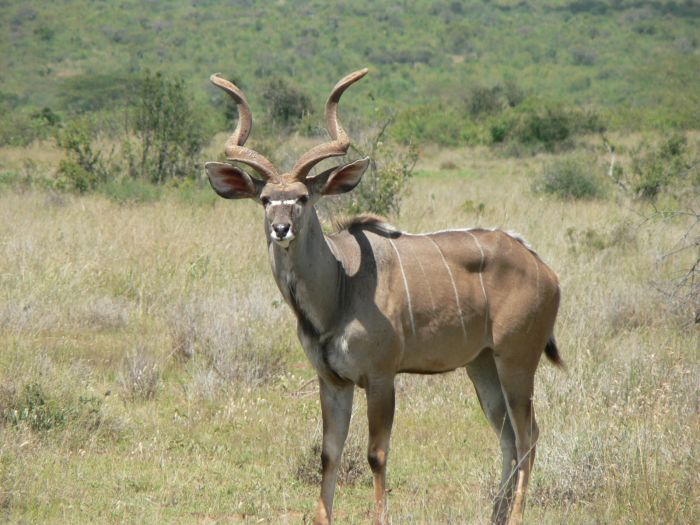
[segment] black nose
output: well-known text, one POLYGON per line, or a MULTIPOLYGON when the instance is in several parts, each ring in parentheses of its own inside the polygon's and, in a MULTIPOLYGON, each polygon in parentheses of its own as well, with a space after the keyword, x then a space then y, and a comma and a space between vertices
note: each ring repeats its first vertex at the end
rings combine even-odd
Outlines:
POLYGON ((282 239, 286 236, 290 229, 290 224, 286 223, 281 223, 283 224, 275 224, 273 225, 273 229, 278 239, 282 239))

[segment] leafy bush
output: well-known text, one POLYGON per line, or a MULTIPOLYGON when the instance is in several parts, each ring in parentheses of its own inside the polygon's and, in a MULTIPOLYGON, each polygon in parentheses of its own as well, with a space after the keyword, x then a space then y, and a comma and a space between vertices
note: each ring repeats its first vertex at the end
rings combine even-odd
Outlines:
POLYGON ((533 191, 553 195, 565 199, 590 199, 602 196, 603 192, 602 184, 596 174, 591 171, 592 162, 583 158, 565 158, 556 160, 544 165, 542 172, 533 185, 533 191))
POLYGON ((500 112, 504 107, 506 102, 504 98, 503 89, 499 84, 489 88, 483 87, 476 87, 472 89, 466 100, 468 113, 473 117, 478 117, 485 114, 491 114, 500 112))
POLYGON ((390 136, 405 145, 425 142, 438 144, 446 146, 458 146, 480 142, 481 132, 477 124, 462 111, 454 108, 446 108, 439 104, 424 104, 407 108, 399 112, 392 123, 390 136))
MULTIPOLYGON (((59 163, 57 187, 86 192, 99 188, 107 195, 119 201, 150 201, 158 198, 159 190, 145 186, 143 182, 160 184, 169 180, 193 177, 197 172, 197 159, 203 143, 200 123, 193 109, 182 79, 169 80, 159 73, 153 74, 147 72, 141 80, 138 101, 129 113, 126 129, 110 130, 110 137, 118 143, 107 156, 98 141, 101 132, 95 120, 88 117, 78 117, 68 123, 58 136, 58 143, 66 152, 66 158, 59 163), (120 151, 124 163, 113 156, 115 150, 120 151), (128 175, 131 181, 119 179, 128 175)), ((44 110, 39 114, 43 120, 55 120, 55 115, 49 110, 44 110)))
POLYGON ((644 143, 633 157, 631 186, 636 195, 642 198, 653 200, 664 190, 681 185, 686 181, 696 186, 700 185, 700 174, 696 173, 695 181, 690 176, 696 164, 691 160, 686 136, 679 133, 670 136, 655 147, 644 143))
POLYGON ((25 422, 33 431, 44 431, 63 426, 67 418, 67 411, 59 405, 57 401, 47 396, 40 384, 36 383, 30 383, 25 385, 21 392, 16 397, 12 406, 5 409, 5 420, 15 425, 25 422))
POLYGON ((525 99, 525 93, 523 89, 519 86, 515 80, 508 78, 506 78, 502 88, 504 96, 509 107, 515 107, 522 103, 525 99))
POLYGON ((555 105, 543 104, 536 100, 531 100, 526 104, 511 110, 505 111, 491 119, 488 123, 490 136, 492 143, 515 142, 527 145, 535 149, 542 148, 548 151, 553 151, 570 141, 574 135, 588 133, 601 132, 606 128, 599 115, 595 111, 571 109, 555 105))
POLYGON ((66 151, 66 157, 60 161, 58 170, 59 178, 57 182, 58 187, 77 191, 81 193, 94 190, 98 184, 108 178, 110 171, 110 165, 102 157, 102 152, 95 143, 97 132, 96 124, 88 118, 79 118, 70 122, 57 137, 58 145, 66 151))
POLYGON ((134 178, 140 178, 159 184, 174 178, 185 178, 194 176, 197 171, 196 160, 203 143, 201 126, 191 103, 191 97, 185 88, 184 81, 178 78, 170 80, 161 73, 146 72, 141 82, 139 97, 131 121, 131 127, 136 137, 136 145, 126 140, 124 152, 129 164, 129 174, 134 178))
POLYGON ((61 122, 61 117, 57 114, 49 107, 45 106, 40 110, 32 113, 31 118, 39 123, 47 126, 52 127, 58 126, 61 122))
POLYGON ((368 156, 370 160, 370 165, 357 188, 345 197, 345 212, 352 214, 363 212, 369 212, 381 215, 399 214, 402 198, 409 180, 412 176, 418 157, 416 146, 410 145, 404 148, 383 140, 393 119, 389 119, 376 134, 365 139, 362 144, 353 146, 361 156, 368 156))
POLYGON ((562 142, 570 137, 572 133, 572 125, 568 114, 562 110, 550 108, 546 108, 545 110, 527 114, 524 119, 521 127, 519 131, 519 138, 523 142, 537 142, 542 143, 548 151, 556 144, 562 142))
POLYGON ((45 140, 52 136, 58 128, 61 120, 59 115, 53 112, 50 108, 46 107, 39 111, 28 113, 12 111, 9 103, 0 103, 0 114, 4 115, 0 121, 0 146, 26 146, 37 140, 45 140))
POLYGON ((262 95, 265 101, 269 116, 273 123, 289 126, 298 121, 307 114, 312 113, 312 104, 310 98, 304 93, 285 79, 281 77, 273 77, 264 84, 262 90, 262 95))
POLYGON ((57 183, 57 187, 61 189, 69 189, 78 191, 80 193, 84 193, 92 190, 96 187, 99 180, 95 173, 87 170, 78 162, 72 158, 60 160, 58 171, 60 178, 57 183))
POLYGON ((57 429, 62 429, 70 422, 78 422, 85 431, 94 431, 103 423, 102 408, 102 399, 87 395, 83 395, 76 397, 58 397, 50 394, 40 382, 28 382, 22 387, 17 389, 3 385, 0 389, 0 416, 4 422, 9 423, 15 426, 26 425, 34 432, 42 433, 57 429))

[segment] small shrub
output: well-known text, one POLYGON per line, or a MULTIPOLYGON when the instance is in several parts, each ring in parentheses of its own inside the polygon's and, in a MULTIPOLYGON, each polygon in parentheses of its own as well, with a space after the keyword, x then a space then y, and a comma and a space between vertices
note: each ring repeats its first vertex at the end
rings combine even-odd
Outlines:
POLYGON ((57 114, 49 107, 44 107, 42 110, 32 113, 31 118, 40 124, 43 124, 50 127, 55 127, 60 125, 61 121, 61 117, 57 114))
POLYGON ((520 137, 523 142, 538 142, 543 144, 547 150, 551 150, 554 145, 562 142, 569 138, 572 134, 572 126, 569 117, 566 112, 558 108, 547 108, 542 112, 529 113, 524 120, 523 125, 520 131, 520 137))
POLYGON ((591 169, 591 163, 579 158, 566 158, 555 160, 545 165, 540 175, 536 180, 533 186, 535 192, 549 194, 565 199, 591 199, 602 196, 603 192, 601 183, 595 173, 591 169))
POLYGON ((497 113, 502 110, 505 104, 501 85, 497 85, 489 88, 481 87, 474 87, 467 98, 467 107, 469 114, 473 117, 478 117, 487 114, 497 113))
POLYGON ((593 133, 599 133, 605 130, 605 126, 600 117, 595 111, 572 109, 560 106, 542 105, 537 100, 531 100, 513 110, 508 110, 493 116, 486 123, 492 144, 511 142, 527 145, 530 150, 544 149, 548 151, 554 151, 571 142, 571 138, 578 134, 593 133))
POLYGON ((80 193, 84 193, 94 189, 98 182, 98 178, 95 173, 90 172, 84 168, 81 164, 74 159, 60 159, 58 171, 61 178, 58 184, 59 188, 66 188, 78 191, 80 193))
POLYGON ((299 89, 281 77, 273 77, 264 84, 262 90, 262 95, 268 108, 269 115, 271 120, 276 123, 284 126, 288 126, 301 120, 307 114, 311 113, 313 108, 310 98, 299 89))
POLYGON ((0 113, 2 117, 0 121, 0 146, 6 145, 24 147, 38 140, 46 140, 54 135, 60 124, 60 117, 49 108, 29 114, 19 111, 12 107, 12 101, 0 101, 0 113))
POLYGON ((93 190, 102 181, 107 179, 110 174, 109 164, 103 160, 102 151, 94 144, 97 133, 95 122, 87 118, 80 118, 72 121, 64 128, 57 138, 58 145, 66 151, 66 157, 60 161, 58 171, 59 178, 57 182, 58 187, 77 191, 81 193, 93 190))
POLYGON ((69 415, 67 410, 61 406, 57 401, 46 394, 43 387, 38 383, 27 383, 12 402, 11 406, 4 407, 4 419, 14 425, 25 423, 34 431, 40 432, 62 427, 65 423, 69 415))
POLYGON ((34 33, 39 39, 44 42, 51 42, 55 35, 55 30, 51 27, 45 25, 41 25, 35 29, 34 33))
POLYGON ((496 144, 501 143, 505 141, 507 137, 512 126, 512 122, 506 119, 498 119, 490 125, 489 131, 492 144, 496 144))
POLYGON ((677 132, 656 146, 644 144, 633 154, 631 186, 636 195, 645 199, 654 200, 662 191, 680 187, 684 182, 688 182, 692 185, 696 186, 700 184, 700 176, 693 180, 690 174, 698 165, 691 160, 686 136, 677 132))
POLYGON ((385 133, 393 120, 389 119, 376 135, 366 140, 364 145, 355 147, 362 157, 368 156, 370 160, 370 166, 356 189, 343 198, 345 213, 354 214, 362 212, 369 212, 381 215, 399 214, 402 198, 407 188, 408 182, 412 176, 418 157, 417 148, 411 145, 406 148, 384 141, 385 133))
POLYGON ((482 133, 480 126, 468 117, 468 112, 457 110, 453 107, 446 108, 438 104, 424 104, 411 107, 399 112, 392 121, 389 134, 392 138, 405 145, 427 142, 447 146, 462 146, 480 142, 482 133))
POLYGON ((121 432, 119 420, 104 415, 103 408, 103 399, 87 393, 78 394, 71 390, 58 392, 35 380, 24 383, 21 387, 11 383, 0 384, 0 431, 5 423, 14 427, 24 427, 42 437, 61 431, 61 441, 64 446, 82 448, 88 440, 103 438, 115 439, 121 432))
POLYGON ((509 107, 516 107, 524 101, 525 97, 525 93, 515 80, 508 78, 504 81, 503 89, 503 93, 505 97, 507 103, 509 107))

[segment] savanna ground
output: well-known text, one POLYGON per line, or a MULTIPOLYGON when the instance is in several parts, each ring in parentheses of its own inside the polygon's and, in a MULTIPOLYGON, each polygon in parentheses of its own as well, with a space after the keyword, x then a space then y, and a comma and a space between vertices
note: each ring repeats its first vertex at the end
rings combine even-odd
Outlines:
MULTIPOLYGON (((206 188, 165 191, 160 199, 140 204, 119 204, 99 194, 79 195, 4 186, 0 196, 0 520, 12 523, 308 523, 318 494, 320 411, 314 374, 296 339, 293 318, 275 287, 266 259, 260 210, 252 202, 225 202, 206 188)), ((629 200, 610 188, 605 197, 584 201, 561 200, 532 192, 532 177, 550 157, 502 158, 485 148, 427 152, 395 223, 407 231, 427 231, 451 227, 484 226, 518 230, 559 274, 564 296, 555 333, 569 372, 565 373, 544 362, 538 372, 535 401, 541 432, 526 518, 528 523, 700 523, 700 344, 700 334, 690 312, 663 293, 698 254, 688 250, 667 258, 691 225, 689 216, 658 217, 650 205, 629 200)), ((464 371, 439 376, 401 376, 397 382, 397 407, 389 472, 392 523, 487 523, 500 465, 500 450, 464 371)), ((359 390, 334 513, 339 523, 368 523, 371 506, 371 481, 365 459, 366 421, 363 394, 359 390)), ((3 150, 4 163, 22 165, 21 156, 32 155, 39 170, 56 152, 3 150)))

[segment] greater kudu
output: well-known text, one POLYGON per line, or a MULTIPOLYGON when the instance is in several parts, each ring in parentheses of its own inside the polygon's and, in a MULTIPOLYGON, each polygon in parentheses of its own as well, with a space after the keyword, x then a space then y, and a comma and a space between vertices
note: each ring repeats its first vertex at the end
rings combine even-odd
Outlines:
POLYGON ((503 457, 502 478, 492 517, 493 523, 520 523, 538 434, 532 403, 534 375, 543 351, 555 364, 563 365, 552 334, 560 296, 557 276, 521 238, 498 230, 472 229, 452 230, 416 235, 398 231, 376 217, 364 215, 348 221, 337 233, 325 236, 313 205, 323 196, 350 192, 359 182, 370 160, 366 158, 310 176, 311 167, 326 158, 345 155, 351 142, 338 120, 337 109, 342 92, 368 72, 364 69, 346 76, 334 87, 326 106, 327 128, 332 140, 311 149, 286 173, 280 174, 268 159, 244 146, 252 125, 252 116, 244 95, 235 85, 215 75, 210 80, 234 98, 240 112, 237 127, 224 148, 228 160, 246 164, 263 178, 252 177, 231 163, 207 162, 206 168, 212 188, 225 199, 250 198, 263 205, 269 258, 277 285, 298 320, 298 337, 319 378, 323 426, 321 492, 314 523, 330 523, 338 466, 348 431, 355 385, 366 391, 369 429, 368 461, 373 474, 376 524, 387 520, 386 471, 395 402, 394 378, 401 372, 436 374, 464 367, 473 382, 483 411, 499 436, 503 457))

